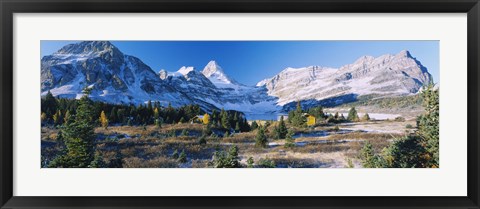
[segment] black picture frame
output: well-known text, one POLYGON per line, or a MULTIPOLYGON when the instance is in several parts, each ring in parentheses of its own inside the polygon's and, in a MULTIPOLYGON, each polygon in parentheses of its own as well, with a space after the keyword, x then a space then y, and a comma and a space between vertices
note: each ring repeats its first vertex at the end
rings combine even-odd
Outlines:
POLYGON ((0 62, 1 66, 0 115, 1 120, 0 133, 0 202, 1 208, 479 208, 479 133, 480 129, 478 121, 480 115, 478 110, 480 89, 479 62, 480 58, 479 35, 480 5, 478 0, 335 0, 222 0, 84 0, 0 0, 1 18, 1 51, 0 62), (468 13, 468 24, 468 161, 468 195, 464 197, 348 197, 29 197, 13 196, 13 120, 13 111, 15 107, 13 103, 13 19, 14 13, 158 13, 198 13, 202 12, 225 13, 256 13, 260 12, 271 13, 289 12, 300 13, 468 13))

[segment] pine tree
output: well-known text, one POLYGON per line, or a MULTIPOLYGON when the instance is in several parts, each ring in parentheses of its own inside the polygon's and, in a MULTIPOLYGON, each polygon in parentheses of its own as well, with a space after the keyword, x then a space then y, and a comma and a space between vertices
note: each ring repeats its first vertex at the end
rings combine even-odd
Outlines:
POLYGON ((249 168, 253 168, 254 166, 254 159, 251 157, 249 157, 247 161, 247 167, 249 168))
POLYGON ((292 114, 289 113, 289 120, 291 115, 291 120, 290 120, 293 126, 300 127, 304 125, 305 123, 305 119, 303 115, 303 112, 300 101, 297 102, 296 110, 294 110, 292 114))
POLYGON ((213 160, 210 162, 213 166, 215 168, 237 168, 241 167, 238 156, 238 147, 236 146, 232 146, 226 154, 224 151, 215 151, 213 156, 213 160))
POLYGON ((205 125, 202 131, 203 136, 204 135, 208 135, 207 136, 212 134, 211 126, 210 122, 209 124, 205 125))
POLYGON ((286 137, 288 130, 284 121, 283 115, 282 117, 281 115, 280 121, 278 127, 278 131, 279 139, 284 139, 286 137))
POLYGON ((256 135, 255 139, 256 141, 255 145, 258 147, 266 148, 268 143, 267 138, 265 134, 265 131, 263 127, 259 127, 259 128, 256 135))
POLYGON ((422 139, 422 144, 425 148, 428 161, 427 164, 428 167, 439 167, 439 89, 435 90, 432 83, 425 87, 421 94, 424 100, 423 105, 425 109, 425 113, 417 119, 418 133, 422 139))
POLYGON ((157 128, 161 128, 162 126, 162 120, 160 118, 156 118, 158 119, 155 119, 155 125, 157 128))
POLYGON ((362 163, 364 168, 375 168, 379 167, 378 162, 378 157, 375 153, 372 144, 368 141, 366 141, 362 149, 361 148, 361 153, 362 163))
POLYGON ((64 124, 68 123, 69 119, 70 119, 71 115, 69 110, 68 109, 65 113, 63 120, 64 118, 64 124))
POLYGON ((100 115, 99 120, 101 124, 102 127, 106 129, 108 129, 108 124, 109 122, 106 116, 104 111, 102 111, 100 115))
POLYGON ((178 158, 178 162, 181 163, 185 163, 187 162, 187 158, 186 154, 184 150, 183 149, 178 158))
POLYGON ((347 118, 350 121, 358 121, 359 119, 359 117, 357 112, 355 108, 356 107, 352 107, 349 111, 347 118))
POLYGON ((253 121, 251 125, 251 129, 254 130, 258 128, 258 125, 256 121, 253 121))
POLYGON ((74 167, 85 168, 89 166, 94 159, 95 150, 94 145, 95 134, 94 133, 94 108, 90 99, 89 99, 87 94, 81 98, 78 102, 75 118, 71 123, 67 123, 62 130, 62 135, 64 139, 66 150, 65 154, 60 155, 52 161, 49 167, 66 167, 64 168, 74 167))
POLYGON ((181 136, 188 136, 189 134, 187 130, 185 129, 183 129, 181 133, 181 136))
POLYGON ((238 155, 238 147, 235 145, 230 148, 227 158, 228 166, 226 167, 233 168, 239 168, 240 166, 238 155))
POLYGON ((57 108, 57 101, 56 99, 50 91, 49 90, 45 97, 44 101, 42 105, 42 109, 45 108, 45 110, 42 110, 46 113, 47 117, 47 118, 51 118, 56 112, 57 108))
POLYGON ((237 120, 235 127, 235 132, 239 133, 241 129, 240 126, 240 124, 237 120))
POLYGON ((63 121, 62 115, 60 110, 58 110, 53 116, 54 125, 60 125, 63 121))
POLYGON ((293 133, 294 135, 293 131, 289 130, 286 136, 285 143, 284 147, 285 146, 287 148, 294 147, 295 145, 295 139, 293 137, 293 133))
POLYGON ((231 126, 230 125, 228 114, 224 109, 222 109, 220 114, 221 118, 221 124, 224 129, 230 130, 231 126))
POLYGON ((178 151, 179 150, 175 149, 172 155, 173 160, 174 159, 178 159, 179 156, 178 151))
POLYGON ((370 114, 366 113, 362 116, 362 120, 365 121, 369 121, 370 119, 369 115, 370 114))

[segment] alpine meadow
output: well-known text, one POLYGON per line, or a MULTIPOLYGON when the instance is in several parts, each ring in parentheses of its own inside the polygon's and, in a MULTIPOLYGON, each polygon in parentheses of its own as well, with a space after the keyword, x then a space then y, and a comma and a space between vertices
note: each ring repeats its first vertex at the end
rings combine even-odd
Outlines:
POLYGON ((439 168, 439 56, 438 41, 41 41, 41 168, 358 168, 439 168))

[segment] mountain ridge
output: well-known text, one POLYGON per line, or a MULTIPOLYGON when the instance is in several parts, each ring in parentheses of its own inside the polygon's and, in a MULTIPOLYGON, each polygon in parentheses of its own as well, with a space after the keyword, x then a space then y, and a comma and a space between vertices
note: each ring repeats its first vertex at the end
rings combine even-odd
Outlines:
POLYGON ((218 109, 223 108, 255 113, 268 113, 286 111, 285 107, 296 101, 307 101, 313 105, 325 101, 336 103, 341 103, 345 97, 349 101, 357 95, 376 94, 387 96, 397 96, 417 94, 423 84, 431 82, 431 76, 423 65, 406 50, 393 55, 387 54, 378 57, 362 56, 352 63, 344 65, 339 68, 312 66, 300 68, 286 68, 274 76, 261 80, 254 86, 248 86, 240 83, 228 76, 220 65, 214 60, 209 61, 202 71, 197 71, 194 67, 184 66, 172 73, 162 69, 156 73, 138 58, 130 55, 125 55, 116 47, 108 41, 89 41, 66 45, 52 55, 44 56, 41 60, 41 94, 51 91, 55 96, 78 98, 82 95, 81 90, 87 86, 92 88, 92 99, 113 103, 144 103, 149 100, 161 102, 162 105, 170 104, 177 106, 188 104, 199 104, 204 110, 218 109))

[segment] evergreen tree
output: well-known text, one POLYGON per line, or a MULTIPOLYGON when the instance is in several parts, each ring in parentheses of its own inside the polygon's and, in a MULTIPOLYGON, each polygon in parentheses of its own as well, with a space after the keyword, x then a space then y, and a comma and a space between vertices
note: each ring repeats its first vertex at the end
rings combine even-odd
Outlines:
POLYGON ((235 145, 230 148, 227 158, 227 162, 229 163, 228 167, 233 168, 239 168, 240 166, 238 155, 238 151, 239 151, 237 146, 235 145))
POLYGON ((70 112, 68 109, 65 113, 63 120, 64 118, 64 124, 66 124, 69 120, 71 116, 70 112))
POLYGON ((428 167, 426 160, 424 156, 426 151, 422 144, 422 140, 420 137, 413 135, 407 136, 395 141, 388 147, 384 151, 384 159, 385 163, 384 163, 383 167, 402 168, 428 167))
POLYGON ((250 125, 248 123, 246 117, 245 119, 244 117, 243 122, 241 125, 241 131, 244 132, 249 132, 251 129, 250 125))
POLYGON ((61 125, 62 121, 63 123, 63 118, 60 110, 58 110, 53 116, 54 125, 61 125))
POLYGON ((356 107, 352 107, 349 111, 347 118, 350 121, 358 121, 359 119, 359 117, 357 112, 355 108, 356 107))
POLYGON ((425 109, 425 113, 417 118, 417 125, 418 129, 417 133, 394 141, 384 152, 384 167, 404 168, 423 167, 431 167, 435 168, 439 166, 439 91, 433 89, 433 84, 428 84, 423 90, 421 95, 423 98, 423 105, 425 109))
POLYGON ((57 108, 57 101, 53 95, 49 90, 45 97, 43 104, 41 105, 42 107, 42 111, 46 113, 47 117, 47 118, 51 118, 56 112, 57 108), (43 109, 44 108, 46 109, 43 109))
POLYGON ((174 159, 178 159, 179 156, 178 151, 179 150, 175 149, 172 155, 173 160, 174 159))
POLYGON ((362 149, 361 148, 361 153, 362 163, 364 168, 375 168, 380 167, 379 164, 378 156, 375 153, 372 144, 368 141, 366 141, 362 149))
POLYGON ((240 124, 237 120, 235 127, 235 132, 239 133, 241 129, 240 124))
POLYGON ((306 121, 303 115, 303 111, 299 100, 297 103, 296 110, 293 111, 293 113, 289 114, 289 118, 291 122, 292 125, 298 127, 300 127, 304 125, 306 121), (290 117, 291 117, 293 118, 290 119, 290 117))
POLYGON ((251 129, 254 130, 258 128, 258 125, 256 121, 253 121, 251 125, 251 129))
POLYGON ((369 121, 370 119, 369 114, 368 113, 364 113, 366 114, 362 116, 362 120, 365 121, 369 121))
POLYGON ((109 122, 106 116, 104 111, 102 111, 100 115, 99 120, 101 124, 102 127, 106 129, 108 129, 108 124, 109 122))
POLYGON ((266 148, 268 144, 267 138, 265 134, 265 131, 263 127, 259 127, 259 128, 256 135, 255 139, 256 141, 255 145, 258 147, 266 148))
POLYGON ((178 158, 178 162, 181 163, 185 163, 187 162, 187 158, 186 154, 184 150, 183 149, 178 158))
POLYGON ((293 131, 289 130, 286 136, 285 143, 285 145, 283 145, 287 148, 296 146, 295 145, 295 139, 293 137, 293 131))
POLYGON ((254 159, 251 157, 249 157, 247 161, 247 167, 249 168, 253 168, 254 166, 254 159))
POLYGON ((233 146, 229 149, 228 153, 226 153, 222 151, 215 151, 214 153, 212 162, 210 162, 213 166, 215 168, 237 168, 241 167, 238 156, 238 148, 237 146, 233 146))
POLYGON ((183 129, 181 133, 181 136, 188 136, 189 134, 187 130, 185 129, 183 129))
POLYGON ((221 124, 224 129, 230 130, 231 126, 230 125, 229 118, 227 112, 223 109, 222 109, 220 114, 221 120, 221 124))
POLYGON ((312 108, 311 107, 308 111, 309 114, 313 116, 318 120, 323 120, 324 118, 324 116, 323 107, 319 106, 316 107, 312 108))
POLYGON ((65 126, 62 130, 62 134, 66 148, 66 152, 53 160, 49 166, 52 167, 66 167, 64 168, 74 167, 85 168, 89 166, 94 159, 94 141, 95 137, 94 130, 94 109, 92 103, 87 94, 78 101, 79 104, 76 111, 75 119, 65 125, 65 126))
POLYGON ((278 131, 279 139, 284 139, 286 136, 288 131, 285 123, 284 120, 283 116, 281 116, 280 121, 278 127, 278 131))
POLYGON ((427 164, 428 167, 439 167, 439 90, 434 90, 434 86, 431 82, 430 84, 426 86, 422 92, 421 96, 423 97, 423 105, 425 109, 425 113, 417 119, 418 133, 421 138, 422 138, 421 142, 426 151, 426 156, 428 161, 427 164))
POLYGON ((202 131, 203 136, 204 135, 208 135, 207 136, 212 134, 211 126, 210 122, 209 124, 205 125, 202 131))
POLYGON ((103 159, 103 157, 100 153, 96 153, 94 159, 90 164, 88 167, 93 168, 103 168, 107 167, 107 165, 103 159))
POLYGON ((161 128, 162 126, 162 120, 160 118, 156 118, 158 119, 155 119, 155 125, 157 128, 161 128))

